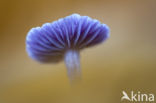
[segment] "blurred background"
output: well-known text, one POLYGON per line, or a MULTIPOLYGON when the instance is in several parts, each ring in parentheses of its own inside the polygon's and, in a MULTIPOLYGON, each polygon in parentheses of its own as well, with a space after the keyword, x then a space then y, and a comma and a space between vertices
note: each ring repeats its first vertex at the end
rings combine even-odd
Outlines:
MULTIPOLYGON (((123 89, 128 93, 132 90, 136 92, 139 91, 142 93, 152 93, 156 95, 156 0, 0 0, 0 103, 120 103, 123 89), (104 43, 95 47, 86 49, 81 52, 81 57, 82 79, 81 83, 71 86, 67 77, 65 66, 63 62, 56 64, 41 64, 29 58, 25 50, 25 38, 29 30, 33 27, 40 26, 44 23, 53 21, 72 14, 73 13, 78 13, 81 15, 86 15, 99 20, 109 26, 111 30, 111 37, 104 43)), ((121 101, 124 103, 127 101, 121 101)))

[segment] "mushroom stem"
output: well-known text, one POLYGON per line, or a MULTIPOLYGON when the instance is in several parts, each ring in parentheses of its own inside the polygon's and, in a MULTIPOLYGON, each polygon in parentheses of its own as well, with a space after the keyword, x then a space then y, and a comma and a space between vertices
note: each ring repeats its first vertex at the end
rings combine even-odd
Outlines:
POLYGON ((67 73, 69 78, 71 82, 76 82, 74 81, 80 80, 81 76, 80 61, 79 51, 77 50, 68 50, 65 54, 64 59, 67 69, 67 73))

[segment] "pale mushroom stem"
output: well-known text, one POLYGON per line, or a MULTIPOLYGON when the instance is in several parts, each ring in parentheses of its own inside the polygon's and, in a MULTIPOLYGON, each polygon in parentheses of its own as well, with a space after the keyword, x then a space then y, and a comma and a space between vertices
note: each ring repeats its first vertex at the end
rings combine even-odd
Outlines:
POLYGON ((64 59, 67 69, 67 73, 71 83, 78 81, 81 79, 81 75, 80 60, 80 55, 78 50, 68 50, 65 54, 64 59))

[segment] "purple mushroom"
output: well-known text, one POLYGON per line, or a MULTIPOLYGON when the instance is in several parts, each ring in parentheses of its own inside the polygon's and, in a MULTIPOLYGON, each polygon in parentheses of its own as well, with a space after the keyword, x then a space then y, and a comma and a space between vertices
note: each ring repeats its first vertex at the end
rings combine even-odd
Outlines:
POLYGON ((80 66, 80 58, 79 54, 80 50, 85 48, 90 47, 103 42, 104 41, 109 37, 109 28, 106 24, 102 24, 97 20, 89 18, 91 17, 85 16, 81 16, 78 14, 72 14, 72 15, 65 17, 51 23, 46 23, 41 26, 43 27, 36 27, 31 29, 28 33, 26 39, 26 49, 28 54, 31 58, 40 62, 47 63, 55 63, 60 61, 64 59, 67 68, 69 79, 72 81, 78 78, 80 78, 81 73, 80 66))

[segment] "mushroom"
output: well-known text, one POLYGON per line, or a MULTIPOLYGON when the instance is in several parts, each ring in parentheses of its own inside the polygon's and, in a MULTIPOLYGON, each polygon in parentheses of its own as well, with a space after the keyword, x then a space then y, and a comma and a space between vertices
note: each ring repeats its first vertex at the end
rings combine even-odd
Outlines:
POLYGON ((81 16, 78 14, 73 14, 71 15, 60 19, 51 23, 46 23, 41 26, 43 27, 36 27, 31 29, 28 33, 26 39, 26 50, 29 56, 33 59, 42 63, 56 63, 64 59, 67 69, 67 73, 70 80, 73 81, 81 77, 80 60, 80 50, 81 50, 85 48, 90 47, 103 42, 104 41, 109 37, 109 27, 105 24, 101 24, 98 20, 94 19, 89 18, 91 17, 85 16, 81 16))

